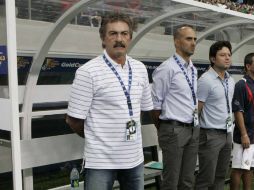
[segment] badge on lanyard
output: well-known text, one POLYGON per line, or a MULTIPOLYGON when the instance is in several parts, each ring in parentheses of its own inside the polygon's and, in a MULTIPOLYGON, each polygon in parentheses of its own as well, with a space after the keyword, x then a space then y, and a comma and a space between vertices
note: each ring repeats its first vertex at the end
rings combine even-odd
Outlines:
POLYGON ((133 120, 131 120, 127 122, 126 127, 126 141, 135 141, 137 138, 137 126, 135 121, 133 120))
POLYGON ((226 126, 227 132, 232 132, 232 128, 233 124, 232 119, 229 115, 226 120, 226 126))
POLYGON ((228 98, 229 94, 229 90, 228 79, 227 80, 226 78, 225 83, 221 80, 221 83, 224 89, 226 101, 227 107, 228 116, 226 120, 226 129, 228 133, 231 132, 232 132, 233 123, 232 118, 230 115, 231 115, 230 109, 229 96, 228 98))
POLYGON ((198 109, 196 108, 193 113, 193 117, 194 127, 198 127, 199 125, 198 113, 198 109))

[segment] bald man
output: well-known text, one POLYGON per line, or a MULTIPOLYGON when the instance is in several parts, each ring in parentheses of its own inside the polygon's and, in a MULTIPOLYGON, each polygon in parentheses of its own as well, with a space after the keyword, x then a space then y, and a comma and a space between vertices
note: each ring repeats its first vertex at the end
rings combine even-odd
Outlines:
POLYGON ((192 189, 194 182, 194 175, 197 158, 199 137, 197 106, 197 100, 196 96, 197 86, 197 71, 190 58, 194 54, 196 43, 196 34, 192 27, 188 26, 181 26, 174 32, 174 41, 176 52, 168 59, 164 62, 154 71, 153 75, 152 96, 154 104, 153 117, 156 128, 157 126, 158 132, 159 144, 162 150, 163 160, 163 179, 161 187, 162 190, 177 190, 192 189))

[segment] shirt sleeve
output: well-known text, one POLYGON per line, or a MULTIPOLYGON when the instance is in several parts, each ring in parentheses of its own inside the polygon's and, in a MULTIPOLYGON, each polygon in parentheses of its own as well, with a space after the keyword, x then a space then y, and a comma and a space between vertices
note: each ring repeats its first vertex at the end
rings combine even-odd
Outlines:
POLYGON ((165 98, 166 92, 166 90, 170 84, 169 75, 169 66, 168 62, 164 62, 158 67, 156 69, 153 73, 152 75, 153 79, 152 90, 152 98, 155 110, 160 110, 162 109, 162 105, 165 98))
POLYGON ((153 104, 151 94, 151 90, 149 82, 147 70, 145 68, 145 75, 144 73, 145 82, 143 91, 142 95, 141 106, 141 110, 144 111, 148 111, 153 109, 153 104))
POLYGON ((92 78, 87 70, 82 69, 84 68, 79 68, 76 73, 74 81, 72 85, 70 95, 67 114, 75 118, 82 119, 86 119, 86 117, 91 105, 93 96, 93 85, 92 78))
POLYGON ((232 110, 233 112, 237 112, 239 111, 244 112, 244 100, 247 100, 247 96, 246 92, 245 83, 244 81, 238 81, 240 82, 236 83, 233 97, 232 104, 232 110))
POLYGON ((198 81, 197 93, 197 97, 198 101, 205 102, 208 96, 209 96, 210 88, 209 82, 208 79, 207 79, 205 74, 203 74, 198 81))

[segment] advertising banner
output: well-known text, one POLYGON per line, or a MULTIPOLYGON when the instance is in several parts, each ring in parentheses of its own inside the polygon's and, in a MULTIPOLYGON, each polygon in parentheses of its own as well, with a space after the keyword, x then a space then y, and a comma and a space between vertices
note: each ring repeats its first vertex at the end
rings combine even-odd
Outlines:
POLYGON ((41 70, 42 74, 44 72, 74 72, 82 65, 86 63, 90 59, 86 59, 68 58, 46 58, 42 66, 41 70))
POLYGON ((20 73, 24 73, 28 72, 31 66, 33 59, 33 57, 27 56, 18 56, 17 59, 17 64, 18 72, 20 73))
POLYGON ((0 45, 0 74, 2 74, 7 75, 8 71, 8 67, 7 54, 7 47, 4 45, 0 45))
MULTIPOLYGON (((162 63, 160 62, 155 62, 157 61, 152 62, 148 61, 143 61, 147 69, 149 78, 149 82, 152 83, 152 74, 157 67, 162 63)), ((210 65, 210 63, 206 63, 204 64, 197 62, 199 61, 193 61, 194 65, 196 68, 198 72, 198 78, 206 71, 209 69, 210 65)), ((244 67, 242 66, 236 66, 232 65, 228 70, 229 73, 235 75, 243 75, 244 73, 244 67)))

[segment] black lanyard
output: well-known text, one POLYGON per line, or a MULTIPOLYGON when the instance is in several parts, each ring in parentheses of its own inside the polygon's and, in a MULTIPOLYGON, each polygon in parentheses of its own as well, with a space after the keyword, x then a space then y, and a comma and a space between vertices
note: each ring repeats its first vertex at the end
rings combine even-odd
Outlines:
POLYGON ((128 82, 128 91, 126 88, 120 76, 112 64, 106 57, 107 56, 103 55, 103 58, 105 62, 113 72, 116 76, 118 79, 120 83, 124 93, 127 100, 127 103, 129 111, 129 115, 132 116, 133 116, 133 112, 132 105, 130 97, 130 93, 132 81, 132 71, 131 67, 128 60, 128 64, 129 69, 128 82))
POLYGON ((227 106, 227 111, 229 115, 230 113, 230 109, 229 100, 228 93, 229 95, 228 91, 229 91, 228 79, 223 80, 226 82, 222 82, 224 81, 220 79, 222 85, 224 89, 225 95, 227 106))
POLYGON ((194 78, 195 78, 194 74, 194 70, 193 66, 191 67, 192 75, 192 84, 187 74, 179 60, 176 56, 177 55, 173 55, 174 58, 176 62, 182 71, 190 88, 192 93, 192 96, 194 105, 195 107, 197 103, 196 102, 196 95, 194 89, 194 80, 195 82, 194 78))

